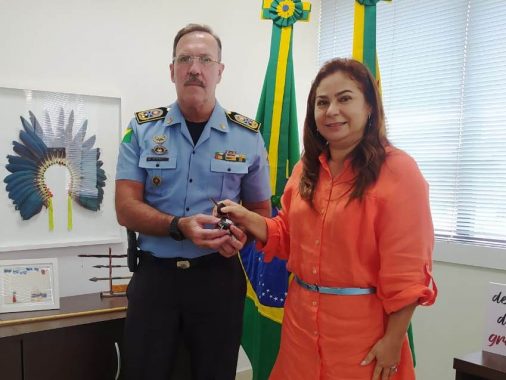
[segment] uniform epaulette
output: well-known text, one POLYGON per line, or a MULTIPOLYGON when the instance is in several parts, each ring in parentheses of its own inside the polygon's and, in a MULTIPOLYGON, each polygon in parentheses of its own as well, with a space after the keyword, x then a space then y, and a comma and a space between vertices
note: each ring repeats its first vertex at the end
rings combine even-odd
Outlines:
POLYGON ((156 108, 138 112, 135 113, 136 121, 137 119, 138 124, 142 124, 148 122, 162 119, 166 116, 168 112, 168 108, 166 107, 158 107, 160 108, 156 108))
POLYGON ((232 111, 227 111, 226 114, 229 119, 242 126, 250 130, 258 133, 260 128, 261 124, 255 120, 251 119, 247 117, 232 111))

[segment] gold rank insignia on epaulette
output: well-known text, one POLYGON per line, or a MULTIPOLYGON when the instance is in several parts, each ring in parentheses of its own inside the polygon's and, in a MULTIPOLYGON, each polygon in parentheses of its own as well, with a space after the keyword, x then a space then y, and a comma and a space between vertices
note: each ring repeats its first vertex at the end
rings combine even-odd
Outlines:
POLYGON ((232 111, 227 111, 229 112, 226 112, 227 117, 236 123, 246 128, 255 132, 258 132, 260 127, 260 123, 255 120, 251 119, 247 117, 232 111))
POLYGON ((142 124, 148 122, 162 119, 167 115, 168 111, 169 110, 165 107, 159 107, 161 108, 157 108, 138 112, 135 113, 136 121, 137 119, 138 124, 142 124))

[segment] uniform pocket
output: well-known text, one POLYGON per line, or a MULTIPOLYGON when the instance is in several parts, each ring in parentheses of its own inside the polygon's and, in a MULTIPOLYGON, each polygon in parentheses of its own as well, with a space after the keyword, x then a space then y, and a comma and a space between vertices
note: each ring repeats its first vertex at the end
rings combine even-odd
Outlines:
POLYGON ((148 175, 145 183, 145 187, 148 192, 156 193, 160 193, 164 187, 165 187, 171 182, 169 179, 177 167, 177 156, 174 154, 168 155, 170 154, 162 156, 141 156, 139 163, 139 167, 146 169, 148 175))
POLYGON ((237 199, 240 193, 241 180, 244 175, 248 173, 248 166, 247 162, 239 162, 220 160, 213 159, 211 162, 211 171, 217 175, 221 175, 222 181, 221 192, 220 199, 237 199))
POLYGON ((211 171, 214 172, 229 174, 244 174, 248 173, 248 166, 246 162, 236 162, 232 161, 218 160, 215 159, 211 161, 211 171))

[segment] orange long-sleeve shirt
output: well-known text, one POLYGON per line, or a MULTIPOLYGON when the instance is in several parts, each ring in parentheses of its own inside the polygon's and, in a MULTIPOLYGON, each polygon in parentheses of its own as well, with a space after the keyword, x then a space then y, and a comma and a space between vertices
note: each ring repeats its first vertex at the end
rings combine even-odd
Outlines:
MULTIPOLYGON (((361 368, 360 363, 372 347, 384 334, 388 314, 414 303, 429 305, 434 302, 437 292, 430 287, 434 235, 429 205, 428 186, 413 159, 398 149, 387 147, 387 157, 377 181, 366 193, 362 201, 352 201, 347 206, 349 188, 354 175, 348 161, 338 176, 332 179, 325 155, 320 156, 321 167, 314 198, 314 210, 299 196, 298 189, 302 168, 301 163, 297 164, 287 184, 282 200, 282 209, 276 218, 266 219, 268 228, 268 240, 263 249, 267 260, 274 255, 288 260, 288 269, 308 283, 332 287, 377 287, 377 294, 362 296, 339 296, 315 293, 304 289, 292 281, 286 303, 280 352, 270 379, 310 380, 315 379, 363 380, 372 378, 373 364, 361 368)), ((406 339, 396 379, 409 380, 414 378, 414 371, 408 344, 406 339)))

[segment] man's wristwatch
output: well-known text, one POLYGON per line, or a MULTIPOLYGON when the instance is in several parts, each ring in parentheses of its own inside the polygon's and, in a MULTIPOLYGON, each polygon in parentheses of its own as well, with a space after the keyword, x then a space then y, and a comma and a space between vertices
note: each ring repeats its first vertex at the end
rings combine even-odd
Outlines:
POLYGON ((176 216, 175 215, 171 222, 169 228, 169 236, 173 239, 177 241, 181 241, 185 239, 185 237, 181 231, 178 226, 178 223, 180 219, 180 217, 176 216))

